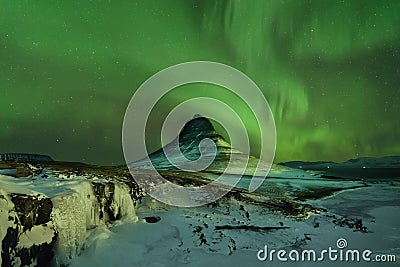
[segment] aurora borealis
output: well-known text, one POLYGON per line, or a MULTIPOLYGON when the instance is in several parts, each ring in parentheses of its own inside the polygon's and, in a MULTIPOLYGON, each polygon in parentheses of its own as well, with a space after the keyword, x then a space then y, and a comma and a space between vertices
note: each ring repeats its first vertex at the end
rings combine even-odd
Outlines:
MULTIPOLYGON (((150 76, 168 66, 187 61, 200 60, 215 61, 230 65, 242 71, 252 78, 262 90, 271 107, 276 121, 277 137, 276 161, 303 160, 330 160, 339 161, 362 156, 400 155, 400 15, 400 1, 181 1, 84 1, 46 2, 30 1, 0 1, 0 152, 24 152, 48 154, 57 159, 102 164, 121 164, 123 160, 121 144, 121 128, 125 109, 135 89, 150 76)), ((170 105, 197 94, 196 90, 187 90, 166 102, 170 105)), ((229 103, 230 97, 223 95, 224 100, 229 103)))

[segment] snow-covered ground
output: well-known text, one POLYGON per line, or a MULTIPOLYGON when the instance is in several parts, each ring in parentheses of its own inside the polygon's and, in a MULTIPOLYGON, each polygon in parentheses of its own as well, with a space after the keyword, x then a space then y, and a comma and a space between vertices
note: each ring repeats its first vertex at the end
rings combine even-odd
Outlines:
MULTIPOLYGON (((372 250, 371 259, 378 255, 394 255, 398 265, 400 258, 400 179, 346 179, 326 178, 319 172, 293 169, 285 166, 273 166, 270 176, 255 193, 246 192, 251 178, 243 177, 236 190, 214 203, 194 208, 183 208, 166 205, 146 196, 135 204, 132 195, 133 188, 127 185, 131 180, 124 180, 120 177, 111 177, 107 169, 97 171, 98 175, 88 173, 92 167, 72 172, 61 168, 37 170, 35 175, 22 178, 0 175, 0 237, 3 251, 6 237, 10 228, 18 230, 17 245, 8 252, 12 258, 11 266, 25 266, 20 251, 40 245, 50 244, 55 253, 50 265, 87 266, 266 266, 397 266, 393 263, 330 261, 327 256, 321 261, 280 262, 275 251, 272 264, 269 258, 261 262, 256 255, 263 256, 263 249, 267 246, 269 253, 273 250, 297 251, 301 256, 304 251, 315 250, 318 255, 323 249, 338 249, 337 244, 338 239, 345 239, 348 246, 342 250, 372 250), (39 223, 34 211, 43 212, 46 198, 52 203, 49 221, 39 223), (24 208, 24 214, 14 197, 32 198, 37 209, 24 208), (31 219, 21 222, 22 214, 31 219), (107 180, 101 173, 107 171, 107 180)), ((214 173, 203 173, 204 177, 213 178, 214 173)), ((42 265, 35 261, 27 265, 42 265)), ((170 174, 180 176, 178 171, 170 174)), ((185 174, 185 179, 191 178, 185 174)))
MULTIPOLYGON (((71 266, 271 266, 271 262, 257 260, 257 252, 266 245, 271 249, 284 249, 288 251, 295 249, 299 251, 312 249, 318 251, 331 247, 337 249, 336 241, 342 237, 348 242, 348 249, 369 250, 373 252, 371 259, 378 254, 395 255, 398 264, 400 257, 400 189, 399 184, 382 183, 373 183, 366 187, 345 190, 325 198, 306 201, 316 207, 324 208, 328 211, 311 215, 305 221, 277 214, 260 206, 229 198, 219 200, 218 204, 193 208, 172 207, 146 197, 136 211, 139 221, 135 223, 118 222, 109 227, 102 227, 91 230, 83 253, 71 261, 71 266), (146 223, 144 217, 161 217, 157 223, 146 223), (362 220, 360 228, 350 226, 358 220, 362 220)), ((273 266, 372 266, 395 265, 391 263, 330 261, 326 259, 322 262, 279 262, 275 256, 273 266)), ((299 187, 310 184, 310 181, 292 180, 291 185, 295 184, 299 187)), ((330 181, 332 186, 336 182, 330 181)))

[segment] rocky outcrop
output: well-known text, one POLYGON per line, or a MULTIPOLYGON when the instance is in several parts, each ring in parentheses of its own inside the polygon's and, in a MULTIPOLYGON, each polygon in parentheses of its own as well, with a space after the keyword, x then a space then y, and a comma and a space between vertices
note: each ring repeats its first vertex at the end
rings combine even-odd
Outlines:
MULTIPOLYGON (((7 196, 0 195, 10 209, 8 211, 8 228, 0 231, 5 236, 2 236, 2 245, 1 258, 2 266, 30 266, 35 265, 40 266, 44 266, 53 258, 54 254, 53 248, 57 239, 57 232, 54 228, 51 217, 51 213, 53 208, 51 200, 47 197, 21 194, 11 194, 7 196)), ((4 206, 1 208, 4 214, 4 206)), ((5 225, 0 225, 1 229, 5 225)))
MULTIPOLYGON (((63 163, 59 162, 32 164, 18 162, 30 170, 27 177, 22 178, 0 175, 0 239, 1 249, 0 266, 46 266, 50 264, 61 266, 67 265, 70 260, 80 253, 84 246, 88 230, 98 226, 120 219, 136 221, 135 205, 141 198, 143 193, 129 175, 129 171, 116 167, 100 167, 76 163, 63 163)), ((3 162, 3 167, 10 167, 3 162)))

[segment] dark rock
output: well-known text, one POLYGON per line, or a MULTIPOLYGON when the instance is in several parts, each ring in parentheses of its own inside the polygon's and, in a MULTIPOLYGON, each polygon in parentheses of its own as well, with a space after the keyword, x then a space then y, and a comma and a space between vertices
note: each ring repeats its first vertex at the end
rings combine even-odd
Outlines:
POLYGON ((309 234, 304 233, 305 240, 311 240, 311 235, 309 234))
POLYGON ((18 194, 11 194, 11 199, 14 204, 16 213, 18 217, 20 223, 24 231, 29 230, 35 225, 40 225, 51 221, 51 214, 53 206, 51 201, 49 198, 41 196, 37 196, 18 194))
POLYGON ((351 229, 354 229, 354 231, 358 231, 363 233, 367 233, 368 232, 368 228, 364 225, 361 219, 349 218, 345 217, 347 216, 328 215, 327 217, 329 217, 333 218, 332 222, 336 225, 340 226, 341 227, 347 227, 351 229))
POLYGON ((14 260, 18 257, 20 261, 22 266, 33 266, 32 264, 36 262, 36 266, 46 266, 51 260, 54 256, 54 252, 53 249, 57 238, 57 234, 55 233, 52 239, 52 242, 50 243, 35 244, 29 248, 17 248, 19 231, 18 228, 11 228, 11 227, 7 229, 7 233, 2 242, 2 248, 8 248, 6 249, 2 249, 1 255, 2 259, 2 267, 15 266, 14 260))
POLYGON ((109 221, 114 221, 118 219, 118 213, 116 217, 112 209, 111 210, 112 204, 114 200, 115 184, 110 182, 111 183, 104 183, 92 182, 92 188, 95 195, 100 205, 100 218, 98 219, 103 219, 106 214, 108 216, 109 221))
POLYGON ((202 232, 199 238, 200 240, 200 246, 204 244, 207 244, 207 240, 205 238, 204 232, 203 234, 202 232))
POLYGON ((276 230, 280 230, 289 228, 291 227, 284 227, 270 226, 264 227, 249 225, 224 225, 220 226, 215 226, 215 230, 247 230, 260 232, 264 231, 268 232, 269 231, 276 230))
POLYGON ((147 217, 144 217, 144 220, 148 223, 156 223, 161 220, 161 218, 157 216, 151 216, 147 217))
POLYGON ((11 254, 10 256, 10 252, 13 252, 17 245, 18 237, 18 230, 11 227, 7 229, 7 233, 5 237, 3 238, 2 243, 1 258, 2 256, 2 266, 4 267, 9 266, 13 266, 12 264, 13 258, 11 254))
POLYGON ((193 233, 197 233, 201 232, 203 228, 200 226, 195 226, 193 232, 193 233))
POLYGON ((238 248, 236 248, 236 243, 234 239, 230 238, 229 239, 228 247, 229 251, 228 255, 231 255, 233 252, 234 251, 238 248))
POLYGON ((38 196, 18 194, 10 194, 10 198, 14 205, 15 217, 9 215, 10 221, 14 221, 14 226, 8 228, 5 236, 2 241, 2 251, 1 255, 2 259, 2 266, 14 266, 17 258, 21 261, 21 266, 33 266, 32 264, 36 262, 36 266, 46 266, 54 256, 53 248, 57 239, 57 234, 52 225, 52 221, 50 216, 53 208, 52 202, 49 198, 42 196, 38 196), (18 246, 21 236, 29 231, 34 227, 41 225, 44 227, 49 227, 53 233, 50 243, 34 244, 29 247, 22 247, 18 246))

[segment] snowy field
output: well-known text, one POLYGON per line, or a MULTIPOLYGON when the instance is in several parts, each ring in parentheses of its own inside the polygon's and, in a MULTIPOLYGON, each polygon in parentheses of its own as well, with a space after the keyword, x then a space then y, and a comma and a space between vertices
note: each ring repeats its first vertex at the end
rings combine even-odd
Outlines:
MULTIPOLYGON (((285 166, 273 166, 269 177, 255 193, 248 193, 249 178, 244 177, 232 193, 211 204, 194 208, 183 208, 170 206, 157 201, 135 189, 124 175, 110 176, 110 170, 88 166, 84 172, 67 164, 43 168, 35 168, 32 176, 17 178, 0 173, 0 239, 5 240, 10 236, 9 228, 17 229, 16 247, 9 251, 12 266, 42 266, 37 260, 25 265, 21 250, 50 246, 55 254, 49 264, 53 266, 269 266, 397 266, 400 258, 400 179, 325 178, 323 171, 295 169, 285 166), (348 245, 341 250, 345 258, 347 250, 371 250, 370 262, 339 259, 338 239, 345 239, 348 245), (15 201, 15 195, 33 199, 37 214, 21 212, 21 204, 15 201), (37 223, 37 216, 44 211, 43 202, 50 198, 52 205, 47 223, 37 223), (326 254, 323 260, 319 261, 321 250, 337 249, 338 260, 330 260, 326 254), (309 258, 302 259, 302 252, 311 250, 316 251, 316 259, 309 258), (276 256, 279 250, 286 250, 286 263, 276 256), (395 262, 375 262, 376 256, 383 256, 395 262), (265 245, 269 253, 275 249, 275 254, 263 260, 265 245), (294 257, 298 252, 299 258, 288 258, 289 252, 294 257), (23 216, 31 219, 21 222, 23 216), (31 222, 30 227, 26 227, 27 222, 31 222)), ((171 171, 170 176, 183 177, 190 180, 190 176, 171 171)), ((2 249, 3 266, 8 266, 3 255, 6 248, 3 240, 2 249)), ((213 179, 216 174, 204 172, 203 177, 213 179)))
MULTIPOLYGON (((305 220, 300 221, 276 214, 255 205, 245 204, 235 200, 222 200, 217 207, 180 208, 168 206, 146 197, 136 211, 139 221, 135 223, 118 222, 109 227, 103 227, 92 230, 89 234, 85 251, 71 262, 71 266, 272 266, 268 261, 259 261, 256 253, 266 245, 272 249, 300 250, 311 249, 318 251, 331 247, 336 248, 336 242, 340 237, 347 240, 349 249, 370 249, 374 254, 395 255, 400 261, 400 211, 400 186, 376 183, 368 187, 346 190, 326 198, 309 201, 314 206, 328 209, 326 213, 312 215, 305 220), (365 233, 334 222, 348 218, 360 218, 367 229, 365 233), (226 225, 233 226, 247 225, 255 226, 254 229, 215 229, 226 225), (158 223, 145 223, 144 217, 161 217, 158 223), (289 227, 283 229, 263 230, 262 227, 281 227, 289 227)), ((273 266, 385 266, 390 263, 362 262, 332 262, 328 260, 321 262, 279 262, 275 257, 273 266)))

